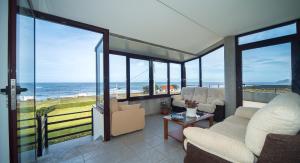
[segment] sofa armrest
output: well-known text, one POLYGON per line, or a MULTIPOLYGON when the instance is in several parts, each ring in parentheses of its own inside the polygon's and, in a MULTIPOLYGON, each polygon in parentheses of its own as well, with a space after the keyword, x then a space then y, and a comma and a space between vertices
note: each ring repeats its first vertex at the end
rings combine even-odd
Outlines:
POLYGON ((286 135, 272 134, 268 134, 265 141, 262 151, 258 159, 258 163, 271 162, 295 162, 299 163, 300 161, 300 135, 286 135))
POLYGON ((241 106, 237 108, 235 114, 237 116, 244 118, 251 119, 251 117, 261 108, 249 107, 243 107, 241 106))
POLYGON ((217 107, 217 105, 224 106, 225 105, 225 101, 220 99, 217 99, 213 100, 212 104, 216 105, 217 107))
POLYGON ((249 150, 243 142, 239 141, 218 133, 205 129, 194 127, 189 127, 183 130, 184 134, 187 140, 185 144, 190 143, 199 148, 205 151, 232 162, 254 162, 255 157, 254 157, 253 153, 249 150))
POLYGON ((183 100, 183 97, 180 95, 173 95, 170 97, 174 100, 183 100))

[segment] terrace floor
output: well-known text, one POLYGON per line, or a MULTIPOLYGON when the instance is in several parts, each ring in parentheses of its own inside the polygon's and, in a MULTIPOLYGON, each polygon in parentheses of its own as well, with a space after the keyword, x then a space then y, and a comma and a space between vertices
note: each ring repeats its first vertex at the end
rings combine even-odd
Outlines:
MULTIPOLYGON (((151 116, 146 116, 146 125, 144 130, 112 138, 110 142, 103 142, 100 140, 93 141, 91 136, 81 138, 49 146, 47 154, 37 160, 40 162, 66 162, 79 163, 83 162, 92 163, 116 163, 120 162, 125 163, 170 163, 182 163, 185 155, 182 144, 171 138, 165 141, 163 138, 163 115, 153 115, 151 116)), ((176 128, 177 126, 169 122, 169 129, 171 130, 176 128)), ((208 126, 208 122, 204 121, 199 124, 204 127, 208 126)))

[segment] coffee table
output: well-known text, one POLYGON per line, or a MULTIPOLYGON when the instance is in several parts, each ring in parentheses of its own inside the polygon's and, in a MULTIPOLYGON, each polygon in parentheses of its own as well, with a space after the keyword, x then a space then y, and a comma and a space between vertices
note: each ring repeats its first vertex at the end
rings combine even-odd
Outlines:
POLYGON ((164 138, 165 140, 168 139, 168 135, 169 136, 180 142, 183 142, 184 138, 183 131, 183 129, 187 127, 191 127, 195 125, 195 123, 196 123, 202 120, 208 120, 209 122, 209 127, 213 125, 213 118, 214 114, 206 113, 205 113, 201 116, 194 117, 192 118, 183 116, 186 117, 182 120, 176 120, 171 118, 171 115, 168 115, 163 117, 164 129, 164 138), (168 123, 169 121, 173 122, 176 124, 181 126, 180 128, 172 131, 167 131, 169 130, 168 123))

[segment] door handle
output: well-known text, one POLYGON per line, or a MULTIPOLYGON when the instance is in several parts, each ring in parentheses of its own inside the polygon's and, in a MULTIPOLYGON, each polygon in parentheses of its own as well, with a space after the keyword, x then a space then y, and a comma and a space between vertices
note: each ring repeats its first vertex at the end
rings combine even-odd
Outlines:
POLYGON ((16 89, 16 94, 21 94, 21 92, 25 92, 29 90, 26 88, 22 88, 19 86, 17 86, 16 89))
MULTIPOLYGON (((25 92, 29 90, 26 88, 21 88, 20 86, 16 86, 16 94, 21 94, 21 92, 25 92)), ((1 89, 0 93, 4 95, 8 95, 9 90, 7 85, 6 88, 1 89)))
POLYGON ((3 95, 8 95, 8 86, 6 86, 6 87, 0 90, 0 93, 3 95))

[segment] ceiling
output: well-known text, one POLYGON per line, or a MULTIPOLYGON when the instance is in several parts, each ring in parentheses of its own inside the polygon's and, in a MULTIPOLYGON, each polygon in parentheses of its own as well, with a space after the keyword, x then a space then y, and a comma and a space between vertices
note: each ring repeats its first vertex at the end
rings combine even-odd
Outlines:
POLYGON ((300 0, 190 0, 186 1, 178 0, 81 0, 32 0, 33 5, 35 10, 97 26, 109 29, 112 34, 110 38, 110 49, 119 50, 169 59, 179 61, 183 61, 194 57, 202 51, 222 40, 225 36, 235 35, 268 26, 300 18, 300 0), (124 37, 115 37, 117 36, 126 36, 124 37))

